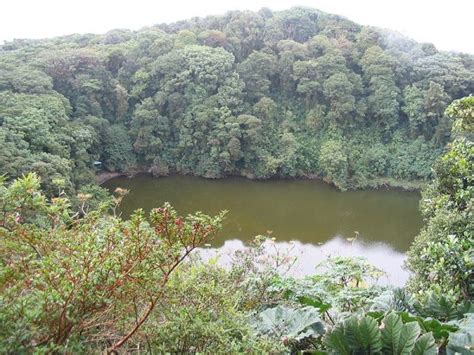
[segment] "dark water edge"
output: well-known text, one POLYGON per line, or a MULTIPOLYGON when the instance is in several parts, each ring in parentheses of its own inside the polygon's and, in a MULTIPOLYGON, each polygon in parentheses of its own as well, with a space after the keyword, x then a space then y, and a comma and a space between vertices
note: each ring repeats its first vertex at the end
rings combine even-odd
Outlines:
POLYGON ((319 180, 299 179, 252 180, 240 177, 235 177, 215 180, 189 176, 174 176, 154 178, 147 174, 139 174, 132 177, 117 177, 106 182, 102 185, 112 191, 117 187, 125 188, 131 191, 124 199, 119 210, 125 218, 136 209, 143 208, 146 212, 168 201, 182 216, 199 210, 211 215, 225 209, 229 211, 220 234, 203 253, 224 254, 249 242, 256 235, 269 235, 275 238, 275 245, 282 248, 291 247, 299 260, 296 274, 304 275, 314 273, 314 267, 322 258, 339 255, 365 256, 374 264, 387 271, 392 283, 402 284, 408 275, 401 268, 405 253, 422 226, 422 220, 418 209, 419 193, 403 191, 399 189, 379 189, 347 191, 343 192, 319 180), (349 241, 357 236, 356 241, 349 241))
MULTIPOLYGON (((216 178, 211 178, 190 174, 185 174, 171 173, 165 176, 154 176, 146 169, 123 172, 110 172, 105 170, 97 173, 95 176, 95 180, 98 185, 106 185, 108 181, 120 177, 133 178, 142 175, 157 179, 165 177, 192 177, 201 178, 209 180, 220 180, 232 178, 244 178, 253 181, 267 181, 282 180, 287 181, 312 180, 322 182, 338 190, 339 190, 333 183, 317 175, 310 175, 291 177, 273 177, 262 179, 241 175, 228 175, 224 177, 216 178)), ((414 192, 420 192, 426 185, 426 181, 417 180, 415 181, 404 180, 389 178, 379 178, 368 180, 368 187, 360 189, 351 189, 354 190, 390 190, 414 192)))

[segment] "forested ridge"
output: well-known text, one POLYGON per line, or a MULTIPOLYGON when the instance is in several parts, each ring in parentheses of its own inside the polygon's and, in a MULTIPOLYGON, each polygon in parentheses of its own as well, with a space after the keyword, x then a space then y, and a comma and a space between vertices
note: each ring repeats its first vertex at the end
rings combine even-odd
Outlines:
POLYGON ((254 178, 287 177, 320 177, 342 189, 423 181, 431 177, 431 166, 450 139, 451 121, 443 112, 452 100, 474 93, 474 57, 470 55, 440 52, 433 45, 417 43, 391 31, 359 25, 341 17, 306 8, 294 8, 280 13, 264 9, 257 12, 241 11, 149 27, 138 31, 114 30, 103 35, 83 34, 40 40, 15 40, 0 47, 0 165, 3 173, 12 179, 32 170, 41 175, 43 188, 50 194, 60 187, 72 192, 94 179, 94 161, 100 161, 104 170, 121 172, 148 171, 157 176, 173 173, 190 174, 212 178, 239 175, 254 178))

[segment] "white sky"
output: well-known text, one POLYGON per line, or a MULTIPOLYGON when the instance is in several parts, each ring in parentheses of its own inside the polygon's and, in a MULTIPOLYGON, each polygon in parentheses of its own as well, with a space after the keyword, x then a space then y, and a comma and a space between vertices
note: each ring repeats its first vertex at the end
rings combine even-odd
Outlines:
POLYGON ((201 16, 222 14, 229 10, 244 9, 257 10, 263 7, 279 10, 301 5, 317 8, 327 12, 339 14, 361 24, 373 25, 398 31, 418 41, 434 43, 438 49, 466 52, 474 54, 474 0, 254 0, 168 0, 164 1, 156 0, 0 0, 0 42, 17 38, 41 38, 76 33, 103 33, 116 28, 138 29, 142 27, 164 22, 172 22, 196 16, 201 16))

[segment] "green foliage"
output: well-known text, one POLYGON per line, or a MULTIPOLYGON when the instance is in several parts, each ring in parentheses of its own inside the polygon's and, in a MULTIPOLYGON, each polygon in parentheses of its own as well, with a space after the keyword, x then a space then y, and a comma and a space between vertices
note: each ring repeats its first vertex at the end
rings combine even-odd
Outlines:
POLYGON ((348 162, 347 155, 341 140, 330 140, 322 144, 320 152, 320 165, 328 179, 341 188, 345 190, 345 186, 347 178, 347 168, 348 162))
MULTIPOLYGON (((14 178, 32 170, 38 173, 42 178, 43 187, 51 194, 55 189, 52 179, 60 177, 65 179, 65 188, 70 190, 73 183, 83 183, 78 175, 74 174, 73 169, 75 168, 87 170, 88 157, 94 137, 91 127, 78 125, 70 120, 67 114, 69 109, 64 97, 56 93, 42 94, 25 94, 6 92, 0 92, 0 139, 4 148, 0 157, 3 172, 14 178)), ((90 175, 86 180, 91 180, 90 175)))
POLYGON ((413 355, 435 355, 437 354, 437 350, 435 342, 432 334, 430 333, 425 333, 418 338, 415 344, 414 348, 412 352, 413 355))
POLYGON ((446 114, 452 117, 455 117, 459 119, 455 123, 454 128, 455 132, 459 134, 468 133, 472 133, 474 125, 473 119, 474 115, 474 96, 470 96, 459 100, 455 100, 446 110, 446 114))
POLYGON ((274 276, 270 290, 279 294, 285 299, 299 305, 315 307, 324 317, 326 321, 332 322, 330 313, 352 311, 362 308, 367 308, 373 303, 377 296, 381 295, 385 288, 373 285, 383 273, 368 263, 364 258, 350 258, 337 257, 326 259, 318 265, 316 274, 300 279, 288 277, 274 276))
POLYGON ((321 262, 317 267, 318 273, 310 277, 312 283, 323 292, 321 296, 330 303, 342 310, 352 311, 369 304, 374 296, 378 295, 382 291, 379 287, 373 286, 372 282, 376 281, 383 275, 382 271, 376 268, 362 258, 357 258, 333 257, 321 262))
POLYGON ((345 321, 339 324, 332 330, 328 334, 325 339, 325 345, 331 350, 337 353, 344 354, 360 353, 361 354, 370 354, 380 352, 382 346, 380 330, 379 331, 377 322, 371 317, 367 316, 361 318, 354 316, 349 318, 345 321))
POLYGON ((447 348, 447 354, 471 354, 474 350, 474 313, 468 313, 463 320, 458 323, 460 329, 455 333, 451 333, 449 336, 449 342, 447 348))
POLYGON ((49 200, 39 191, 40 181, 36 174, 30 174, 8 186, 0 185, 0 207, 3 212, 0 221, 0 273, 1 305, 0 348, 4 351, 65 351, 70 346, 92 347, 118 349, 130 340, 140 342, 140 328, 147 320, 165 291, 165 286, 173 272, 196 247, 205 243, 214 236, 221 224, 223 213, 213 218, 198 212, 185 218, 179 217, 174 209, 168 205, 152 210, 148 217, 139 209, 127 221, 105 214, 100 209, 87 212, 82 205, 83 218, 78 219, 65 196, 49 200))
POLYGON ((427 293, 424 297, 419 297, 420 301, 415 302, 413 306, 417 313, 425 317, 432 317, 438 319, 447 321, 462 318, 464 314, 470 311, 472 306, 470 300, 462 302, 458 301, 456 293, 452 291, 441 294, 440 293, 431 291, 427 293))
POLYGON ((406 289, 402 288, 395 288, 386 290, 376 297, 372 299, 372 304, 370 307, 371 311, 387 312, 392 310, 396 311, 400 311, 413 312, 416 310, 414 305, 416 301, 412 295, 408 293, 406 289))
POLYGON ((403 354, 410 353, 414 348, 416 340, 420 332, 420 329, 418 323, 414 322, 403 324, 401 318, 396 314, 392 312, 386 316, 383 321, 383 328, 381 331, 382 341, 384 345, 383 347, 386 352, 397 354, 403 354))
POLYGON ((206 263, 198 260, 191 263, 183 265, 171 278, 166 288, 165 295, 144 328, 152 351, 157 352, 187 353, 202 352, 209 352, 216 353, 229 352, 236 353, 254 351, 264 352, 281 351, 283 347, 255 334, 252 329, 245 314, 238 308, 241 301, 245 296, 235 283, 229 272, 219 266, 213 261, 206 263))
MULTIPOLYGON (((414 184, 432 178, 431 166, 449 139, 451 123, 443 111, 452 99, 471 94, 473 87, 472 58, 467 55, 440 53, 433 46, 416 43, 392 32, 358 25, 346 19, 308 8, 295 8, 285 11, 234 11, 224 15, 150 27, 134 32, 117 29, 104 35, 76 35, 36 41, 23 40, 10 42, 0 47, 0 165, 11 180, 20 176, 31 166, 40 176, 49 196, 55 191, 49 178, 64 177, 68 193, 92 181, 93 161, 101 161, 105 170, 126 172, 140 170, 159 176, 171 173, 191 174, 212 178, 239 175, 252 178, 295 177, 322 178, 342 189, 414 184)), ((466 110, 461 102, 451 114, 466 110)))
POLYGON ((469 133, 472 129, 473 100, 469 97, 455 102, 448 108, 447 113, 458 115, 454 124, 454 132, 457 137, 450 145, 445 155, 441 157, 435 166, 435 181, 424 191, 420 209, 428 222, 416 239, 408 254, 408 260, 407 264, 413 275, 410 284, 411 289, 421 293, 432 291, 436 293, 442 293, 455 299, 468 301, 474 296, 473 264, 474 226, 473 209, 474 187, 474 144, 471 139, 469 133))
POLYGON ((330 258, 319 265, 317 274, 301 279, 281 276, 291 266, 293 261, 281 250, 274 258, 265 257, 265 237, 257 237, 252 247, 236 252, 229 268, 220 267, 215 259, 207 262, 187 257, 195 248, 211 239, 220 227, 223 214, 213 217, 198 213, 182 218, 167 204, 150 212, 149 216, 138 210, 126 221, 105 212, 115 209, 127 191, 118 188, 111 199, 100 187, 84 186, 72 206, 63 191, 64 180, 54 179, 58 197, 49 200, 40 190, 40 181, 36 174, 30 174, 6 186, 4 177, 0 189, 0 207, 3 212, 0 221, 0 289, 0 351, 5 352, 91 352, 142 349, 152 352, 265 352, 326 351, 343 354, 435 354, 439 351, 464 352, 472 340, 472 309, 469 303, 459 304, 455 295, 435 295, 417 300, 404 289, 391 290, 371 284, 382 273, 361 258, 330 258))
POLYGON ((297 343, 308 338, 316 338, 324 334, 324 325, 319 317, 319 313, 314 309, 310 307, 306 307, 298 309, 294 309, 279 305, 273 308, 269 308, 255 315, 252 321, 253 326, 257 334, 267 336, 276 340, 281 341, 285 344, 297 343))
POLYGON ((322 301, 320 298, 313 298, 306 296, 297 296, 297 301, 301 304, 306 306, 310 306, 315 308, 321 313, 323 313, 327 311, 331 308, 331 305, 322 301))
POLYGON ((113 198, 108 190, 97 185, 84 185, 79 189, 75 198, 71 198, 72 209, 79 210, 82 214, 86 214, 90 211, 99 210, 112 206, 113 198))
POLYGON ((113 125, 108 127, 104 133, 103 144, 103 157, 104 161, 103 163, 105 168, 110 171, 130 171, 135 165, 135 156, 133 152, 130 139, 125 129, 119 125, 113 125))
POLYGON ((416 321, 403 322, 401 317, 393 312, 389 312, 381 321, 380 327, 375 319, 368 315, 362 316, 353 315, 339 323, 325 336, 324 342, 330 351, 340 354, 437 354, 437 348, 433 336, 431 332, 427 332, 420 336, 421 331, 420 327, 416 321))

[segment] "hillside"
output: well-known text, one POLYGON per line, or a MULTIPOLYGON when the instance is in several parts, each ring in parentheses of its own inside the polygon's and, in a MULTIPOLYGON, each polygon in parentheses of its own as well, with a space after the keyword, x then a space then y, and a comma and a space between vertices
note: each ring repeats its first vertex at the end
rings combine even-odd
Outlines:
POLYGON ((46 191, 55 191, 58 184, 71 191, 93 181, 95 170, 93 161, 101 161, 103 169, 114 172, 148 171, 158 176, 172 173, 197 175, 212 178, 240 175, 252 178, 320 177, 342 189, 425 181, 431 177, 431 166, 450 138, 451 122, 443 113, 452 100, 474 93, 474 56, 440 52, 431 44, 420 44, 389 31, 360 25, 341 17, 310 9, 294 8, 286 11, 237 12, 148 27, 138 31, 114 30, 103 35, 83 34, 40 40, 15 40, 0 47, 0 164, 2 171, 12 179, 34 169, 41 177, 46 191))

